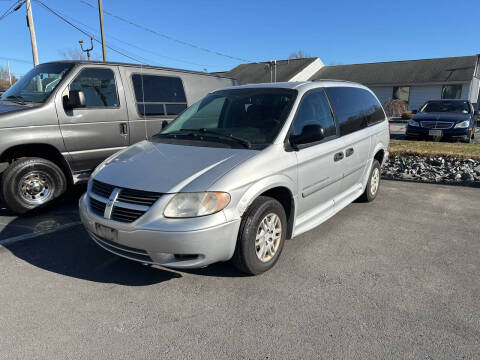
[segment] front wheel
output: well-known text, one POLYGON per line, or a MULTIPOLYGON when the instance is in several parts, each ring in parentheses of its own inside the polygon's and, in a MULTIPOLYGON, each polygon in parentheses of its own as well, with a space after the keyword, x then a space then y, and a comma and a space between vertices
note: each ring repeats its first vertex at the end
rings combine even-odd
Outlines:
POLYGON ((251 205, 243 216, 238 236, 236 248, 232 260, 234 266, 243 272, 250 275, 254 275, 262 273, 273 267, 277 261, 283 249, 287 228, 287 223, 285 211, 282 205, 276 200, 270 197, 260 196, 251 205))
POLYGON ((55 164, 48 160, 40 158, 22 158, 12 163, 3 174, 2 179, 2 196, 5 203, 9 209, 18 214, 23 214, 33 209, 47 205, 64 193, 67 187, 67 182, 63 171, 55 164))
POLYGON ((373 201, 376 197, 379 189, 381 176, 381 168, 380 164, 378 160, 374 160, 372 166, 371 170, 364 193, 363 192, 362 196, 358 199, 365 202, 369 202, 373 201))

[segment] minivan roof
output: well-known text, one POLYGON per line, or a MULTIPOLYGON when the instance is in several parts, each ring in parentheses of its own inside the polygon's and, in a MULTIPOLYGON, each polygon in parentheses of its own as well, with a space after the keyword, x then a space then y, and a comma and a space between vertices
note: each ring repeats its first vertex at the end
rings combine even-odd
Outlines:
POLYGON ((57 61, 53 61, 47 62, 44 64, 53 63, 70 63, 76 65, 84 64, 93 65, 91 64, 98 65, 109 65, 116 66, 135 67, 139 68, 140 67, 146 69, 165 70, 170 71, 208 76, 220 78, 233 79, 226 76, 218 75, 214 73, 210 73, 197 71, 174 68, 164 67, 149 65, 129 63, 115 62, 111 62, 80 60, 61 60, 57 61))
POLYGON ((321 80, 313 81, 291 82, 260 83, 235 86, 227 87, 220 90, 228 89, 251 88, 279 88, 303 90, 308 90, 312 88, 325 87, 339 86, 356 87, 368 89, 368 88, 360 84, 352 82, 340 80, 323 79, 321 80))

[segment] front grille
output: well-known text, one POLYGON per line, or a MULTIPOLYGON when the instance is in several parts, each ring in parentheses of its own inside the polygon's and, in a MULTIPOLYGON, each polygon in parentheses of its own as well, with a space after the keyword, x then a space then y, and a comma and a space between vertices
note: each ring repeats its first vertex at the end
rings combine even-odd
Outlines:
POLYGON ((93 212, 98 215, 103 217, 104 215, 106 205, 107 204, 90 197, 90 207, 93 212))
POLYGON ((114 189, 115 187, 112 185, 106 184, 95 180, 94 179, 92 183, 92 187, 91 191, 96 194, 103 197, 108 198, 114 189))
POLYGON ((420 123, 421 127, 431 129, 448 129, 452 128, 454 124, 453 122, 435 121, 421 121, 420 123))
POLYGON ((90 206, 93 212, 98 215, 103 217, 108 200, 112 193, 116 188, 121 190, 120 191, 113 205, 110 219, 116 221, 130 223, 136 220, 146 213, 153 204, 161 197, 161 193, 124 188, 119 188, 93 179, 90 197, 90 206))

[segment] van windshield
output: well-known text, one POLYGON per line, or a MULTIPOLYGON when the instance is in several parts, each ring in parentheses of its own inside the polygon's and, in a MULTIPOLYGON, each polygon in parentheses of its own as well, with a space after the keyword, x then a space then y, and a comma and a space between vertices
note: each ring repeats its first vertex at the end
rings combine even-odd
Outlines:
POLYGON ((75 64, 59 62, 61 63, 48 63, 38 65, 23 76, 1 96, 1 100, 22 103, 30 102, 35 103, 44 103, 63 78, 75 64))
POLYGON ((180 140, 184 137, 189 136, 189 140, 204 140, 235 143, 250 148, 264 147, 273 142, 283 126, 292 106, 297 94, 297 90, 274 88, 242 88, 217 91, 208 95, 203 99, 187 109, 156 137, 174 137, 180 140))

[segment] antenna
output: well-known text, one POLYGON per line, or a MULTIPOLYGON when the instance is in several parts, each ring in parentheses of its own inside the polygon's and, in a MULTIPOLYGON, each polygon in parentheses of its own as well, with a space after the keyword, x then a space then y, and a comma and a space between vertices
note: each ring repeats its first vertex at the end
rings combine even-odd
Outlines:
POLYGON ((83 40, 79 40, 79 43, 82 51, 87 53, 87 57, 90 62, 90 51, 94 50, 93 49, 93 37, 90 37, 91 45, 92 46, 88 49, 84 49, 83 46, 83 40))

